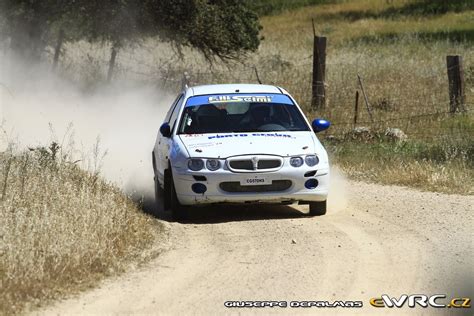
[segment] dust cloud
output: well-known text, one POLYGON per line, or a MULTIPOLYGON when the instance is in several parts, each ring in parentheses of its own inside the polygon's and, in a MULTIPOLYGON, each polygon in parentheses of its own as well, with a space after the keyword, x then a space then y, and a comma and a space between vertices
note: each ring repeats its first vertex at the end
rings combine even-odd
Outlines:
MULTIPOLYGON (((172 93, 163 91, 152 85, 135 85, 125 82, 117 82, 97 88, 92 92, 84 92, 76 85, 56 75, 46 66, 19 63, 7 58, 0 60, 0 151, 4 150, 7 143, 14 143, 18 150, 23 150, 29 147, 48 146, 55 140, 70 157, 71 161, 77 159, 82 167, 92 172, 99 170, 101 175, 119 186, 136 200, 142 200, 148 205, 153 199, 153 189, 151 153, 159 127, 174 97, 172 93)), ((331 213, 342 211, 347 207, 346 180, 343 174, 337 168, 333 168, 331 175, 331 185, 328 206, 331 213)))
POLYGON ((348 190, 347 186, 349 182, 341 170, 333 166, 331 169, 330 182, 330 186, 328 200, 328 209, 330 214, 338 213, 344 210, 348 207, 348 199, 347 201, 348 194, 348 190))
POLYGON ((151 197, 153 192, 151 153, 159 127, 173 98, 170 92, 160 91, 156 86, 118 82, 86 92, 82 91, 78 86, 52 73, 50 66, 33 65, 17 62, 10 58, 3 58, 0 62, 0 122, 1 126, 0 151, 5 149, 6 143, 14 143, 18 151, 28 147, 47 146, 53 141, 57 142, 64 152, 68 152, 72 159, 78 159, 81 166, 93 172, 98 170, 108 180, 118 185, 127 193, 135 197, 151 197))

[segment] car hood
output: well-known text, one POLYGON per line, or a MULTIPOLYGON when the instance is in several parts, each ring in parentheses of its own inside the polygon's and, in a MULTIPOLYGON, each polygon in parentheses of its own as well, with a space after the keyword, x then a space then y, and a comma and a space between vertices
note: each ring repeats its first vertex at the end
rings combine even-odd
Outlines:
POLYGON ((242 133, 204 134, 183 134, 179 136, 189 153, 190 157, 215 158, 225 158, 233 156, 249 154, 264 154, 284 156, 298 155, 315 153, 315 137, 313 133, 304 131, 305 132, 288 132, 242 133))

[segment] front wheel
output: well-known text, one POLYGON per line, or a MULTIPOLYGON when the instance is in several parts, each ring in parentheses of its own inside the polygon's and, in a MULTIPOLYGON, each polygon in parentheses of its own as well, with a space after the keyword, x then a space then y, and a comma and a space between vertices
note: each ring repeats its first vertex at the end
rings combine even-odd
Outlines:
POLYGON ((172 219, 176 221, 185 220, 187 217, 187 209, 185 206, 181 205, 177 197, 177 196, 173 179, 172 175, 171 174, 170 181, 171 197, 170 202, 170 206, 172 219))
POLYGON ((161 202, 163 198, 163 191, 160 186, 159 182, 156 176, 154 178, 154 184, 155 202, 155 206, 156 210, 155 214, 157 215, 158 214, 161 207, 161 202))
POLYGON ((168 169, 164 171, 164 186, 162 204, 164 210, 169 210, 171 206, 171 184, 172 182, 171 173, 170 169, 168 169))
POLYGON ((312 216, 321 216, 326 214, 327 206, 327 201, 321 201, 319 202, 310 202, 309 205, 309 215, 312 216))

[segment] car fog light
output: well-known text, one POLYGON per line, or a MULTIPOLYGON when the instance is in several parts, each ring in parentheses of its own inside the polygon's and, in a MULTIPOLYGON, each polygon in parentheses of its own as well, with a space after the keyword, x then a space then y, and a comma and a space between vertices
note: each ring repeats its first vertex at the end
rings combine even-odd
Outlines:
POLYGON ((305 187, 308 189, 315 189, 318 185, 319 184, 317 179, 310 179, 305 182, 305 187))
POLYGON ((315 155, 309 155, 305 157, 305 162, 307 165, 311 167, 317 165, 319 162, 319 160, 317 156, 315 155))
POLYGON ((220 161, 216 159, 208 159, 206 162, 206 168, 211 171, 215 171, 219 169, 221 165, 220 161))
POLYGON ((201 183, 194 183, 191 188, 194 193, 201 194, 205 193, 207 190, 207 186, 201 183))
POLYGON ((290 165, 294 167, 298 167, 302 166, 303 162, 303 159, 300 157, 292 157, 290 160, 290 165))
POLYGON ((190 159, 188 162, 188 166, 190 170, 195 171, 199 171, 203 169, 204 167, 204 161, 201 159, 190 159))

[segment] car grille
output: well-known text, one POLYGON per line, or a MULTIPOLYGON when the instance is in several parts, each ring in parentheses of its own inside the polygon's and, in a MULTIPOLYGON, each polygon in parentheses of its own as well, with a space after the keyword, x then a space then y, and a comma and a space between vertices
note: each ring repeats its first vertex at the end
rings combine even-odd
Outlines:
POLYGON ((292 183, 290 180, 273 180, 272 184, 268 185, 259 185, 243 186, 238 182, 224 182, 220 183, 220 188, 224 191, 231 193, 249 193, 272 192, 279 192, 287 190, 291 187, 292 183))
POLYGON ((230 162, 229 164, 232 169, 253 170, 253 164, 251 160, 235 160, 230 162))
POLYGON ((235 157, 228 159, 228 165, 230 170, 234 172, 246 172, 259 171, 263 172, 276 171, 281 167, 283 163, 283 159, 279 157, 275 156, 261 156, 253 156, 235 157), (257 160, 255 165, 254 160, 257 160))
POLYGON ((281 161, 279 160, 260 160, 258 163, 258 169, 268 169, 277 168, 281 166, 281 161))

